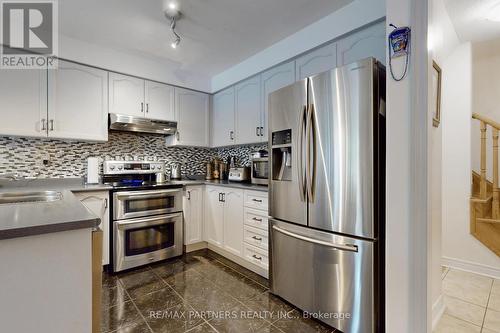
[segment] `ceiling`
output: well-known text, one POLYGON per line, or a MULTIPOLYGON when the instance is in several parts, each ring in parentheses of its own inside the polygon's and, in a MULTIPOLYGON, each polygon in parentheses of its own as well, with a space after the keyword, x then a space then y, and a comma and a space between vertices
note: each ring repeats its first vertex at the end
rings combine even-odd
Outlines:
POLYGON ((345 6, 354 0, 184 0, 180 0, 180 7, 183 17, 177 24, 177 30, 183 39, 181 44, 176 50, 170 47, 172 40, 168 22, 163 15, 163 0, 59 0, 59 29, 61 34, 77 39, 130 53, 172 61, 180 64, 181 69, 211 76, 219 73, 293 33, 345 6))
POLYGON ((445 7, 455 28, 457 34, 461 41, 465 42, 468 41, 485 41, 500 38, 500 22, 496 22, 486 19, 489 11, 495 4, 499 4, 500 0, 445 0, 445 7))

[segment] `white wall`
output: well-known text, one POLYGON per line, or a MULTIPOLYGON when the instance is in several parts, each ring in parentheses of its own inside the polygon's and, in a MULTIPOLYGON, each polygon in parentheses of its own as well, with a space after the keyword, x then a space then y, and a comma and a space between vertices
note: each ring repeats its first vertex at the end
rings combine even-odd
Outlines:
MULTIPOLYGON (((441 277, 442 251, 442 177, 443 127, 442 122, 437 128, 432 126, 432 111, 435 107, 434 100, 429 97, 429 110, 428 114, 429 140, 428 156, 429 170, 428 179, 429 183, 430 215, 431 220, 430 233, 430 287, 432 310, 432 317, 433 326, 435 326, 440 318, 444 311, 444 304, 442 296, 442 281, 441 277)), ((443 0, 432 0, 429 13, 429 75, 431 74, 432 68, 432 59, 441 65, 446 60, 449 55, 460 43, 450 19, 446 11, 443 0)), ((432 85, 429 83, 429 96, 432 96, 432 85)))
POLYGON ((228 69, 212 78, 212 91, 215 92, 294 57, 311 49, 366 25, 381 19, 385 16, 385 0, 356 0, 350 4, 314 23, 306 27, 294 34, 269 47, 240 63, 228 69))
MULTIPOLYGON (((386 268, 386 333, 416 332, 421 333, 430 331, 430 303, 427 291, 428 251, 427 181, 427 129, 428 125, 427 110, 427 70, 428 64, 427 41, 427 1, 415 0, 386 0, 387 15, 386 22, 401 26, 412 26, 412 58, 410 62, 410 70, 406 78, 400 82, 395 82, 388 74, 387 89, 387 167, 386 268)), ((400 72, 403 59, 396 59, 394 63, 395 71, 400 72)), ((388 27, 388 32, 393 30, 388 27)))
MULTIPOLYGON (((472 44, 473 64, 473 84, 472 111, 480 114, 496 121, 500 123, 500 107, 499 103, 500 89, 500 40, 496 40, 476 43, 472 44)), ((480 138, 479 121, 472 121, 472 169, 479 173, 480 171, 480 138)), ((492 144, 491 127, 487 128, 487 177, 491 182, 492 178, 492 144)))
POLYGON ((463 268, 477 272, 500 276, 500 259, 470 234, 470 212, 469 201, 471 193, 471 125, 472 103, 472 85, 473 81, 472 66, 472 43, 463 43, 443 62, 443 110, 442 114, 443 136, 443 241, 442 249, 443 263, 455 267, 463 268))
POLYGON ((135 54, 129 51, 112 49, 89 43, 62 35, 59 35, 59 57, 103 68, 162 82, 207 92, 210 92, 210 78, 193 73, 182 69, 182 64, 162 59, 147 56, 143 54, 135 54))

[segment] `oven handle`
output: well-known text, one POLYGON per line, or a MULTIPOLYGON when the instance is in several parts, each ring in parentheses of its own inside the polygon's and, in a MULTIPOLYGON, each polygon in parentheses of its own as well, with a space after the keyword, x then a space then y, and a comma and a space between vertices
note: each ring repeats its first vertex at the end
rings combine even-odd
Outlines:
POLYGON ((170 223, 175 223, 178 219, 182 217, 182 213, 175 213, 177 214, 172 214, 145 218, 125 220, 115 221, 114 222, 119 230, 125 230, 135 228, 139 228, 149 226, 153 226, 170 223))
POLYGON ((170 189, 169 190, 165 190, 143 191, 138 191, 122 192, 116 193, 116 198, 119 200, 125 200, 140 197, 143 199, 151 199, 165 197, 165 194, 170 194, 178 192, 179 194, 181 191, 181 189, 170 189))

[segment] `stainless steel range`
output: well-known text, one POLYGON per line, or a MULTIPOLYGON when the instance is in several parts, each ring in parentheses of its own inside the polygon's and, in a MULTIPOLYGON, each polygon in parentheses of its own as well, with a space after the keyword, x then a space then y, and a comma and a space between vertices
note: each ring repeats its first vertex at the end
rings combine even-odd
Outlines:
POLYGON ((182 185, 178 185, 156 182, 157 175, 166 172, 164 163, 156 161, 104 161, 104 183, 113 185, 111 210, 112 218, 111 248, 112 254, 112 271, 117 272, 154 262, 181 255, 183 251, 182 202, 182 185))

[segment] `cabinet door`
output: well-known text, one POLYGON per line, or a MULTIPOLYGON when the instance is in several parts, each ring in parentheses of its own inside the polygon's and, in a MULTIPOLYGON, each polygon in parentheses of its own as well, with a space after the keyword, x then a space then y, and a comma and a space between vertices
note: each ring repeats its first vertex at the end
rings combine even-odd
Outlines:
POLYGON ((178 129, 176 135, 167 139, 173 140, 172 144, 188 146, 198 146, 205 147, 209 146, 209 96, 206 94, 179 88, 175 88, 176 101, 175 102, 177 123, 178 129))
POLYGON ((268 141, 268 130, 267 126, 268 122, 268 95, 272 92, 291 84, 295 82, 295 63, 296 62, 292 61, 273 68, 261 74, 262 82, 262 102, 263 104, 262 109, 264 110, 261 121, 263 129, 262 141, 268 141))
POLYGON ((184 241, 185 245, 197 243, 203 240, 203 187, 199 186, 191 186, 186 188, 183 199, 184 219, 184 241))
POLYGON ((331 44, 327 45, 308 53, 296 59, 296 81, 298 81, 319 73, 333 69, 337 66, 337 47, 335 42, 331 44))
POLYGON ((110 229, 109 216, 109 192, 97 192, 93 193, 85 192, 81 192, 79 193, 75 193, 75 195, 87 208, 90 211, 101 219, 101 223, 99 227, 103 230, 103 248, 102 265, 109 265, 109 233, 110 229))
POLYGON ((204 219, 204 230, 205 240, 210 243, 217 246, 222 247, 224 240, 223 230, 224 216, 224 209, 223 202, 219 200, 221 198, 220 194, 223 193, 223 190, 217 187, 210 186, 206 186, 204 202, 204 210, 205 214, 204 219))
POLYGON ((79 139, 84 140, 107 141, 108 137, 108 72, 94 68, 60 60, 58 68, 48 72, 49 77, 48 126, 49 137, 67 139, 79 139))
POLYGON ((385 22, 380 22, 365 29, 351 35, 339 41, 337 50, 338 54, 337 58, 338 66, 344 65, 369 57, 373 57, 385 64, 386 55, 385 57, 387 39, 386 41, 385 22))
POLYGON ((243 203, 244 199, 243 194, 243 190, 233 189, 226 189, 224 197, 224 249, 238 256, 242 256, 243 244, 243 234, 244 216, 243 203))
POLYGON ((0 122, 0 135, 43 137, 47 136, 46 124, 47 118, 47 70, 43 70, 33 69, 34 70, 0 69, 0 100, 2 104, 1 109, 2 118, 0 122))
POLYGON ((262 115, 261 86, 261 82, 260 75, 258 75, 246 80, 235 86, 236 132, 236 143, 239 144, 256 143, 261 141, 261 119, 262 115))
POLYGON ((231 145, 235 143, 235 108, 234 87, 230 87, 214 95, 213 109, 212 138, 212 146, 214 147, 231 145))
POLYGON ((151 119, 167 121, 175 121, 174 98, 174 87, 165 84, 149 81, 145 81, 145 104, 146 102, 145 110, 146 116, 151 119))
POLYGON ((144 80, 124 75, 113 73, 109 73, 109 113, 114 113, 141 117, 145 117, 144 92, 144 80))

